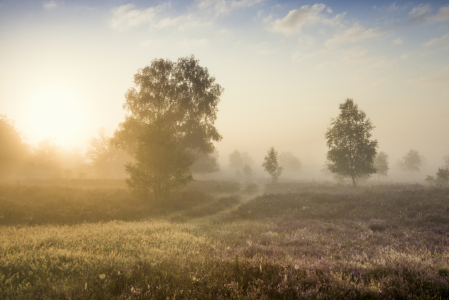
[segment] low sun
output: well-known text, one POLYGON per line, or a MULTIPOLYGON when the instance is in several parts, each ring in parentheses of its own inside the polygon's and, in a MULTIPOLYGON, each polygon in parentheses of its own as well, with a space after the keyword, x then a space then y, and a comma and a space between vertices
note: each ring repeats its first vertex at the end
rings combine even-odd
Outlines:
POLYGON ((70 140, 77 134, 81 127, 83 122, 83 113, 78 101, 73 96, 66 92, 56 90, 44 93, 36 97, 32 102, 30 106, 29 117, 29 121, 32 127, 34 138, 41 140, 45 138, 50 138, 55 140, 59 144, 70 144, 70 140))

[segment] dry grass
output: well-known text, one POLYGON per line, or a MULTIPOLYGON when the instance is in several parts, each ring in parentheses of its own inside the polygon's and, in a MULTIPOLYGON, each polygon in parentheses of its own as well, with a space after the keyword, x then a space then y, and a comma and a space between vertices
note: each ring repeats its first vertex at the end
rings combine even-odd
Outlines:
MULTIPOLYGON (((172 207, 178 211, 175 215, 167 210, 157 218, 140 219, 139 209, 135 209, 131 221, 115 220, 69 225, 29 225, 2 226, 0 233, 0 298, 11 299, 251 299, 449 299, 449 278, 447 270, 449 263, 449 223, 446 217, 449 205, 449 189, 425 189, 408 186, 345 193, 341 190, 322 193, 308 192, 263 195, 241 204, 237 197, 211 198, 195 202, 197 207, 172 207), (185 218, 182 222, 172 219, 179 213, 185 218)), ((104 190, 90 190, 62 189, 56 195, 68 193, 66 203, 97 193, 110 197, 110 206, 119 205, 119 198, 128 201, 135 201, 118 193, 102 194, 104 190)), ((32 200, 34 193, 9 190, 7 194, 3 186, 0 195, 0 203, 5 203, 5 196, 26 195, 32 200)), ((34 200, 42 203, 44 197, 38 197, 34 200)))

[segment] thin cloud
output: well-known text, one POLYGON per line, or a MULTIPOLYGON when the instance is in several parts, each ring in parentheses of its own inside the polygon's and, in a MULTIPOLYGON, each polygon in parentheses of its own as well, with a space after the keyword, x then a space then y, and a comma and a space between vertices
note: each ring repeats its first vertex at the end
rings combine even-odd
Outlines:
POLYGON ((379 28, 367 29, 363 27, 356 22, 353 26, 342 31, 338 32, 330 39, 325 42, 325 44, 328 48, 332 48, 341 44, 349 42, 354 43, 365 39, 379 37, 385 34, 385 31, 379 28))
POLYGON ((58 5, 55 1, 47 1, 49 2, 44 2, 43 5, 44 8, 47 9, 53 9, 59 6, 58 5))
POLYGON ((223 14, 227 14, 236 9, 246 8, 254 6, 261 3, 266 0, 196 0, 197 7, 201 10, 214 12, 216 16, 222 15, 223 14))
POLYGON ((140 10, 138 9, 134 9, 135 6, 132 4, 123 5, 112 9, 113 17, 111 21, 111 26, 118 29, 122 30, 127 29, 132 27, 136 27, 146 23, 151 23, 153 20, 157 10, 158 10, 158 7, 152 7, 145 9, 140 10))
POLYGON ((439 22, 444 22, 449 21, 449 6, 444 6, 446 7, 441 7, 438 12, 433 18, 434 21, 439 22))
POLYGON ((339 25, 340 23, 339 19, 345 15, 338 15, 333 18, 329 18, 324 12, 325 10, 328 14, 333 11, 324 4, 315 4, 311 7, 307 5, 303 6, 299 9, 292 10, 282 19, 278 19, 274 21, 271 31, 284 34, 288 36, 300 33, 303 27, 309 25, 319 24, 334 25, 339 25))
POLYGON ((430 47, 438 45, 449 45, 449 34, 439 38, 434 38, 423 44, 423 46, 428 47, 430 47))
POLYGON ((211 42, 207 39, 187 39, 187 38, 178 43, 178 44, 180 48, 190 50, 194 49, 203 48, 209 45, 210 43, 211 42))
POLYGON ((397 39, 393 40, 392 39, 393 44, 398 45, 402 45, 403 44, 403 40, 399 37, 397 39))
POLYGON ((416 84, 424 86, 445 85, 449 84, 449 67, 447 67, 442 70, 434 73, 427 76, 421 77, 417 79, 413 80, 410 80, 409 83, 414 85, 416 84))
POLYGON ((409 13, 410 17, 406 20, 408 24, 425 24, 428 22, 445 22, 449 21, 449 6, 441 7, 436 14, 431 14, 432 10, 431 6, 427 4, 428 5, 421 5, 414 7, 409 13))

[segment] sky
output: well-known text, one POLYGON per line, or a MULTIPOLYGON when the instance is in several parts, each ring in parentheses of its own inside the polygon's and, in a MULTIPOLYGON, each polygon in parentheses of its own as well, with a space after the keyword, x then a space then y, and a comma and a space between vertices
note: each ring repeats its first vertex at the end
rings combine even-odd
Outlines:
POLYGON ((305 167, 323 165, 327 149, 324 135, 331 121, 339 112, 338 105, 350 97, 365 112, 375 126, 373 137, 379 141, 379 150, 389 154, 391 163, 396 162, 411 149, 415 149, 426 158, 429 169, 442 165, 444 156, 449 154, 449 3, 445 1, 333 1, 327 2, 255 0, 133 1, 46 1, 0 0, 0 113, 15 121, 15 125, 32 145, 49 136, 63 147, 85 149, 89 140, 102 126, 110 136, 125 117, 123 106, 126 91, 134 86, 133 77, 137 70, 150 64, 153 59, 163 58, 173 60, 193 54, 225 90, 221 98, 216 126, 224 139, 216 144, 222 165, 227 163, 229 153, 237 149, 251 153, 256 161, 260 161, 272 145, 279 151, 289 151, 298 156, 305 167))

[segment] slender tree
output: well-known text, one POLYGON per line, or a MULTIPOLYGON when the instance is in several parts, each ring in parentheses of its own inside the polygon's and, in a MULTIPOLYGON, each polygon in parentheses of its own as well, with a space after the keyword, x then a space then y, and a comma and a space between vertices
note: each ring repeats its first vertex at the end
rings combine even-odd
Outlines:
POLYGON ((340 104, 340 113, 338 117, 331 120, 331 124, 326 133, 327 145, 329 149, 327 153, 328 167, 331 172, 347 177, 351 178, 354 186, 356 186, 356 180, 363 176, 376 173, 376 169, 373 164, 378 144, 377 140, 371 140, 371 132, 374 127, 363 111, 358 109, 358 106, 354 103, 352 99, 347 99, 344 103, 340 104))
POLYGON ((268 151, 266 156, 264 157, 264 161, 262 165, 264 167, 265 171, 269 173, 272 179, 272 183, 276 183, 283 170, 283 167, 279 166, 278 159, 278 154, 274 147, 271 147, 268 151))

